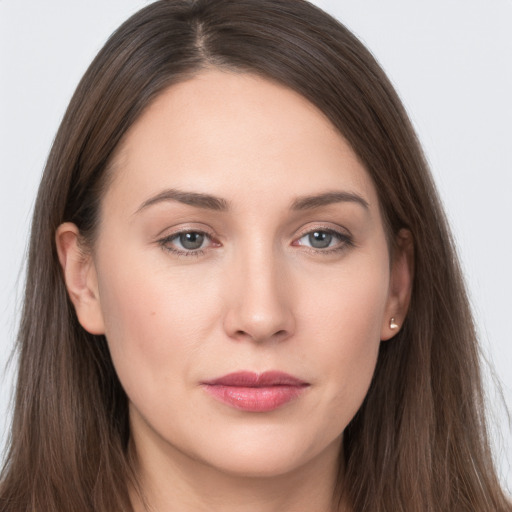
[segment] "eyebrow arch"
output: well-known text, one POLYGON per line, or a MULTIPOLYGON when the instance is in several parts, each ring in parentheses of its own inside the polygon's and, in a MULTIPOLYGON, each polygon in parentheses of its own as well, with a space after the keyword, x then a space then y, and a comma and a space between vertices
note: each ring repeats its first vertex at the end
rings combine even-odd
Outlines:
POLYGON ((195 207, 217 211, 226 211, 229 207, 229 203, 224 199, 207 194, 194 192, 187 192, 174 189, 167 189, 163 191, 143 202, 141 206, 137 209, 135 214, 148 207, 161 202, 174 201, 195 207))
POLYGON ((293 201, 291 208, 293 210, 306 210, 341 202, 353 202, 361 205, 364 209, 369 210, 369 203, 362 197, 354 193, 342 191, 335 191, 333 192, 328 192, 315 195, 299 197, 293 201))

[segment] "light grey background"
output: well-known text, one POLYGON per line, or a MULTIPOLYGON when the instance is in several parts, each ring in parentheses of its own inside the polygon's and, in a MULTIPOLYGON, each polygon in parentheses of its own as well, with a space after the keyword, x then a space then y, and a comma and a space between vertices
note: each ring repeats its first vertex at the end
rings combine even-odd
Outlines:
MULTIPOLYGON (((512 85, 512 0, 432 0, 421 2, 406 0, 320 0, 316 3, 339 18, 367 44, 386 70, 402 98, 416 127, 430 163, 457 240, 486 356, 491 361, 500 380, 508 407, 512 406, 512 85)), ((0 234, 2 242, 0 256, 0 444, 5 442, 9 417, 8 408, 13 370, 3 371, 14 341, 23 280, 22 269, 32 207, 41 172, 54 135, 72 93, 85 69, 111 32, 129 15, 150 2, 142 0, 0 0, 0 234)), ((503 480, 512 488, 512 433, 499 392, 487 374, 495 427, 493 434, 503 480)))

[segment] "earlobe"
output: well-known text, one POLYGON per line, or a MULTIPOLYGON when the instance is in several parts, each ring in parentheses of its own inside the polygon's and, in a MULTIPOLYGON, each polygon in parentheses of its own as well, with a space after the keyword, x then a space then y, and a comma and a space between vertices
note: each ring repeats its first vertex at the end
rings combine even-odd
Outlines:
POLYGON ((405 320, 411 297, 414 272, 414 245, 412 235, 407 229, 401 229, 396 238, 391 268, 388 299, 381 329, 381 340, 388 340, 398 333, 405 320))
POLYGON ((55 238, 57 251, 67 290, 76 312, 79 322, 89 333, 97 335, 105 333, 98 288, 97 275, 91 254, 86 254, 80 244, 80 231, 74 223, 66 222, 58 227, 55 238))

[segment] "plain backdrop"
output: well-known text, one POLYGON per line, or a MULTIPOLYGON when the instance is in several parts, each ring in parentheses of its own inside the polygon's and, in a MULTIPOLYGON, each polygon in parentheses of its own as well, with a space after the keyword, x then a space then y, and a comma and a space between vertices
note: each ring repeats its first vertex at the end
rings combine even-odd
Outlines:
MULTIPOLYGON (((501 381, 504 400, 500 400, 500 391, 486 371, 486 379, 493 416, 493 436, 503 481, 512 489, 512 434, 504 403, 512 406, 512 30, 512 0, 433 0, 422 2, 406 0, 317 0, 317 4, 341 20, 368 45, 394 83, 410 115, 422 141, 456 238, 486 356, 501 381)), ((8 411, 13 379, 12 367, 5 369, 14 341, 24 279, 23 268, 30 218, 39 179, 52 141, 68 102, 83 72, 112 31, 132 13, 151 2, 142 0, 0 0, 0 289, 0 444, 5 443, 10 415, 8 411)))

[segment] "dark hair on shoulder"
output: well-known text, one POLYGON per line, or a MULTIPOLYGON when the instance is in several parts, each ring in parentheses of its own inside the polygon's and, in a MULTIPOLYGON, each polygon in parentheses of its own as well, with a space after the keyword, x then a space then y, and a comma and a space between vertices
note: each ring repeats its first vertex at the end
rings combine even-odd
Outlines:
POLYGON ((98 207, 111 176, 110 161, 127 130, 160 92, 208 67, 258 74, 295 90, 319 108, 351 145, 375 183, 390 241, 404 227, 413 234, 415 275, 410 308, 402 330, 392 340, 381 344, 376 371, 364 403, 344 433, 342 460, 345 467, 344 484, 339 488, 356 512, 437 512, 512 511, 496 477, 486 432, 478 349, 472 317, 453 244, 440 203, 417 138, 397 94, 370 52, 339 22, 304 0, 158 0, 135 14, 113 34, 91 64, 77 88, 60 127, 46 165, 33 216, 23 312, 18 338, 19 370, 10 445, 0 482, 0 511, 131 511, 128 483, 137 484, 130 455, 127 398, 116 376, 104 337, 88 334, 79 324, 65 288, 54 241, 56 228, 64 221, 74 222, 86 239, 93 242, 98 220, 98 207))

